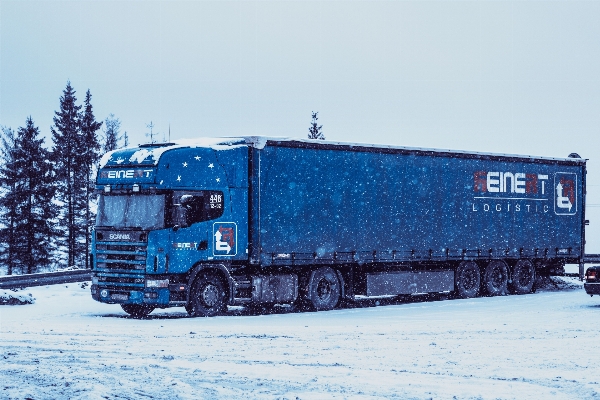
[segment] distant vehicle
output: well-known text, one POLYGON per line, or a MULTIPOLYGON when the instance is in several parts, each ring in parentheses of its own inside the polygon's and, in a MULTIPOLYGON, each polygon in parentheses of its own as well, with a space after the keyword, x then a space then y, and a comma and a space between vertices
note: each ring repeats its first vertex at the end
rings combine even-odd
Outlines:
POLYGON ((92 249, 93 281, 90 293, 97 302, 120 304, 130 315, 143 316, 156 309, 183 305, 191 316, 214 316, 226 310, 227 305, 301 303, 317 310, 331 310, 343 300, 367 297, 429 293, 452 293, 461 298, 531 292, 537 274, 562 274, 565 263, 581 263, 584 254, 585 160, 580 158, 550 158, 277 138, 244 137, 203 139, 148 145, 112 151, 102 158, 95 186, 100 195, 92 249))
POLYGON ((592 266, 586 269, 584 280, 585 279, 584 286, 585 292, 591 296, 596 295, 600 295, 600 266, 592 266))

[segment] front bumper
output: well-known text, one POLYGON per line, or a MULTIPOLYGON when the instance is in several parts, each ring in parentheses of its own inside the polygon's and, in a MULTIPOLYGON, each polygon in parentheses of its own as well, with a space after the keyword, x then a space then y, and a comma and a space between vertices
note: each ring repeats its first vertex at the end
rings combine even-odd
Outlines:
POLYGON ((592 295, 600 295, 600 282, 596 283, 586 283, 588 282, 584 283, 584 288, 587 294, 592 295))
POLYGON ((95 285, 91 285, 91 294, 93 299, 100 302, 110 304, 146 304, 161 307, 165 307, 170 305, 170 293, 168 288, 129 290, 118 288, 112 288, 99 286, 94 284, 95 285))

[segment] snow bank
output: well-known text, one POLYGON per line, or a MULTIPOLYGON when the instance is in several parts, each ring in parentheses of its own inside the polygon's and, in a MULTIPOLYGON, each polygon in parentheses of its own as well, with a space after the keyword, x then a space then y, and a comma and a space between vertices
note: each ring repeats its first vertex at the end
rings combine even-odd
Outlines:
POLYGON ((35 301, 31 294, 20 294, 17 292, 4 290, 0 289, 0 305, 14 305, 33 304, 35 301))
POLYGON ((112 399, 121 398, 192 399, 196 398, 295 399, 352 398, 357 399, 597 399, 600 395, 600 381, 597 377, 597 362, 600 358, 600 346, 594 346, 598 339, 599 298, 589 298, 581 288, 559 290, 541 288, 536 294, 427 302, 415 301, 387 301, 385 306, 374 307, 368 301, 353 308, 321 312, 294 313, 288 308, 278 308, 269 314, 259 315, 231 309, 227 316, 211 318, 189 318, 183 309, 157 310, 144 319, 129 318, 118 306, 95 303, 81 283, 30 288, 37 303, 27 307, 4 307, 1 311, 0 398, 16 399, 31 398, 112 399))

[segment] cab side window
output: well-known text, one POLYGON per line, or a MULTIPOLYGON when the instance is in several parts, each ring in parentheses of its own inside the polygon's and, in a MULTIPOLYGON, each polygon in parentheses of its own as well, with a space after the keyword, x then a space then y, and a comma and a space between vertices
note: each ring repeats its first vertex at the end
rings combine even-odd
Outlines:
POLYGON ((180 224, 189 226, 195 223, 216 219, 223 215, 224 207, 224 199, 223 192, 217 191, 199 191, 191 192, 176 191, 173 197, 174 212, 179 216, 177 220, 184 220, 186 224, 180 224))

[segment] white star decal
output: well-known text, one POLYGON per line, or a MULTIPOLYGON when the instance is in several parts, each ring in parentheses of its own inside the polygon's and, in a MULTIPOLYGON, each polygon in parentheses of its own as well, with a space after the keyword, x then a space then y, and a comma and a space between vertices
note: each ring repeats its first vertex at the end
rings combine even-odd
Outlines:
POLYGON ((214 167, 213 163, 210 163, 208 167, 212 169, 213 167, 214 169, 214 167))
POLYGON ((187 167, 188 163, 187 165, 187 162, 185 162, 181 165, 183 165, 183 167, 187 167))
POLYGON ((177 181, 181 181, 181 177, 182 176, 178 175, 177 181))
POLYGON ((220 182, 220 178, 216 178, 216 182, 220 182))
POLYGON ((202 157, 198 156, 193 157, 198 161, 201 159, 201 158, 202 157))

